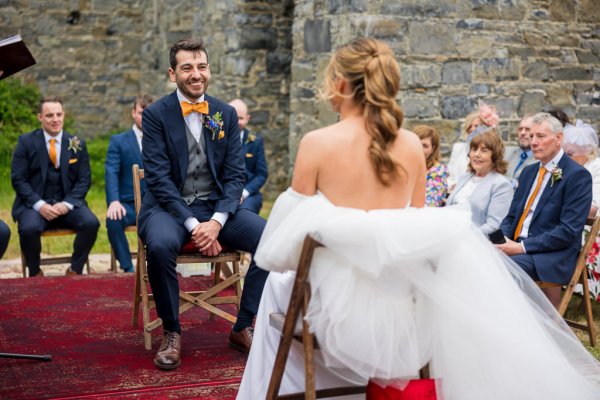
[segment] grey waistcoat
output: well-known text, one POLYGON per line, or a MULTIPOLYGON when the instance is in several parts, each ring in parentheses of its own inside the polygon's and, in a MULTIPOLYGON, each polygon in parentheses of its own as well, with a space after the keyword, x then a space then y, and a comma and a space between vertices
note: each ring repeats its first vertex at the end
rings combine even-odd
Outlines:
POLYGON ((207 158, 204 149, 204 139, 201 134, 200 142, 197 142, 186 124, 185 127, 188 146, 188 166, 185 180, 182 192, 182 196, 188 205, 192 203, 197 198, 205 201, 216 186, 213 180, 208 167, 207 158))

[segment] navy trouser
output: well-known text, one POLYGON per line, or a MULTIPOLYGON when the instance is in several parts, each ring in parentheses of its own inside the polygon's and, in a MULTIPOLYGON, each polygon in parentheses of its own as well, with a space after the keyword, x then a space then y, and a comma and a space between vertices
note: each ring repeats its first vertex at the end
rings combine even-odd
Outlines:
POLYGON ((136 219, 134 203, 121 202, 126 211, 126 215, 121 220, 106 219, 106 223, 108 238, 116 258, 119 262, 121 269, 128 272, 133 270, 133 266, 129 246, 125 232, 126 227, 136 224, 136 219))

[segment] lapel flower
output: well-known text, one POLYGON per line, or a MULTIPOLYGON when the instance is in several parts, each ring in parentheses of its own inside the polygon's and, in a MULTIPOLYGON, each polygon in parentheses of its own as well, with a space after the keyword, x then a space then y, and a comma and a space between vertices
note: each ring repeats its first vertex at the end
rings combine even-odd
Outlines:
POLYGON ((557 182, 562 179, 563 175, 563 173, 562 169, 556 166, 551 170, 551 187, 557 182))
POLYGON ((249 133, 247 138, 246 143, 253 142, 256 140, 256 135, 252 133, 249 133))
POLYGON ((77 151, 81 151, 82 147, 81 146, 81 142, 79 138, 75 136, 74 136, 69 139, 69 145, 68 150, 74 151, 72 152, 77 155, 77 151))
POLYGON ((223 130, 223 123, 222 116, 221 112, 217 112, 211 116, 209 115, 204 115, 204 119, 203 126, 212 132, 211 140, 215 141, 215 137, 218 133, 218 140, 224 139, 225 134, 223 130))

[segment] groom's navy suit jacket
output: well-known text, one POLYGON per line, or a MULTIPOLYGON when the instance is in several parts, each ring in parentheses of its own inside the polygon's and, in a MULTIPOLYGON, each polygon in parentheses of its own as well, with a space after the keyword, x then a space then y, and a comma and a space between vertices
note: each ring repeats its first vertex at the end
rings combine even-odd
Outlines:
MULTIPOLYGON (((543 191, 535 210, 528 231, 528 236, 523 242, 527 253, 532 256, 537 274, 541 280, 550 282, 565 283, 569 281, 573 272, 581 245, 581 236, 592 201, 592 180, 589 172, 570 158, 565 153, 558 163, 558 167, 562 169, 562 178, 551 185, 551 179, 547 184, 543 191)), ((501 226, 504 235, 512 239, 519 220, 525 207, 526 202, 540 166, 539 162, 525 167, 520 176, 518 187, 515 193, 508 213, 501 226)))
MULTIPOLYGON (((176 91, 149 105, 143 112, 143 159, 147 189, 144 196, 139 218, 140 230, 144 231, 144 226, 148 218, 158 211, 165 210, 179 223, 183 224, 186 219, 193 216, 192 210, 183 199, 181 194, 184 184, 188 166, 188 146, 184 120, 176 91)), ((209 171, 216 185, 214 190, 209 194, 208 202, 214 205, 214 212, 236 213, 240 201, 245 180, 242 148, 235 109, 215 98, 205 95, 205 99, 209 105, 209 114, 212 118, 219 111, 222 115, 224 136, 219 139, 218 131, 214 134, 204 126, 202 132, 209 171)))
MULTIPOLYGON (((12 159, 11 174, 12 183, 16 193, 16 197, 12 209, 12 216, 16 221, 25 209, 32 208, 37 201, 41 200, 45 189, 49 163, 49 157, 42 128, 28 133, 20 136, 12 159)), ((64 193, 63 200, 71 204, 76 208, 85 206, 85 197, 91 185, 91 171, 88 152, 84 141, 81 139, 81 150, 69 150, 69 142, 74 137, 64 130, 61 141, 60 168, 61 181, 64 193)))

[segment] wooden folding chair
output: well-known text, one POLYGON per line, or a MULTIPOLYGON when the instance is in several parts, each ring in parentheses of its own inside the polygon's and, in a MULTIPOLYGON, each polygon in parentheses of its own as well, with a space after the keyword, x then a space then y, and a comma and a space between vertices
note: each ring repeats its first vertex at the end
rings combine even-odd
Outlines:
MULTIPOLYGON (((111 245, 110 271, 116 273, 117 271, 117 262, 114 250, 111 245)), ((135 225, 130 225, 125 228, 125 232, 136 232, 137 234, 137 226, 135 225)), ((130 252, 130 256, 133 258, 137 258, 137 252, 130 252)))
MULTIPOLYGON (((47 265, 51 265, 71 263, 72 256, 59 256, 57 257, 52 257, 40 258, 40 266, 47 265)), ((41 233, 41 237, 52 237, 59 236, 72 235, 76 234, 76 230, 64 229, 49 229, 41 233)), ((23 251, 21 250, 22 273, 23 277, 27 277, 27 265, 25 257, 23 251)), ((86 262, 86 270, 89 275, 90 273, 90 269, 89 256, 86 262)))
MULTIPOLYGON (((179 295, 180 299, 179 314, 198 306, 210 312, 209 317, 211 319, 216 315, 229 321, 235 323, 237 317, 215 306, 222 304, 234 304, 238 312, 242 293, 241 278, 239 267, 241 253, 234 251, 222 251, 219 255, 212 257, 201 255, 190 241, 182 250, 186 253, 180 253, 176 260, 178 264, 201 263, 209 263, 214 267, 213 286, 204 291, 186 291, 180 290, 179 295), (227 271, 227 262, 232 265, 232 273, 219 283, 221 270, 227 271), (232 286, 235 290, 235 296, 217 296, 220 292, 232 286)), ((133 327, 137 326, 140 303, 142 307, 144 345, 147 350, 151 350, 151 332, 162 325, 162 319, 150 320, 150 310, 156 307, 153 295, 148 291, 149 281, 146 263, 146 249, 138 235, 138 247, 135 277, 133 315, 132 319, 133 327)), ((140 180, 144 178, 144 171, 136 164, 132 166, 133 175, 134 195, 136 215, 137 219, 141 206, 141 199, 140 180)))
POLYGON ((574 272, 569 283, 565 286, 555 283, 540 281, 536 282, 540 288, 562 287, 563 291, 558 308, 558 313, 563 316, 573 296, 575 287, 578 283, 582 283, 582 303, 585 315, 586 323, 584 324, 571 320, 565 319, 566 323, 573 328, 582 330, 588 333, 591 347, 595 347, 595 330, 589 293, 589 289, 587 269, 586 263, 593 245, 600 230, 600 217, 588 218, 585 225, 590 227, 589 234, 579 254, 574 272))
MULTIPOLYGON (((308 279, 310 267, 315 249, 324 246, 309 236, 306 236, 301 253, 288 309, 286 314, 275 313, 270 315, 270 324, 283 332, 276 356, 266 398, 268 400, 282 399, 291 400, 312 399, 366 393, 366 386, 349 386, 316 390, 315 385, 314 350, 319 348, 317 341, 309 330, 309 324, 303 319, 307 311, 311 293, 310 286, 308 279), (292 340, 297 340, 303 343, 305 367, 305 392, 285 395, 278 395, 292 340), (296 332, 296 325, 300 314, 302 318, 302 329, 301 333, 296 332)), ((427 365, 420 370, 420 377, 424 379, 429 377, 429 367, 427 365)))

